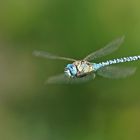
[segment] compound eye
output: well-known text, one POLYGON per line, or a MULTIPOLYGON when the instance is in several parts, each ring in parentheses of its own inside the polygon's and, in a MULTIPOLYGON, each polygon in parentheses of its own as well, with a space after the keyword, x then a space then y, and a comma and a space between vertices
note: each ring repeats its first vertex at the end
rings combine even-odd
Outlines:
POLYGON ((74 67, 74 65, 69 66, 73 69, 74 67))
POLYGON ((69 69, 69 68, 72 69, 74 68, 74 65, 72 64, 68 64, 66 68, 69 69))
POLYGON ((64 69, 66 70, 64 71, 66 76, 71 77, 71 74, 69 70, 68 69, 64 69))

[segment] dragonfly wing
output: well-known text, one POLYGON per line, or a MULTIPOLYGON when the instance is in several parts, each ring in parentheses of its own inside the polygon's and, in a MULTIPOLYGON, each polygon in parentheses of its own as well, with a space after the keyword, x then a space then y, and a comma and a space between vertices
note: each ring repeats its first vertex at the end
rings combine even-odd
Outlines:
POLYGON ((105 46, 105 47, 98 50, 90 54, 84 58, 84 60, 89 61, 91 61, 95 59, 100 57, 105 56, 117 50, 121 44, 122 44, 124 40, 124 36, 121 37, 116 39, 110 43, 105 46))
POLYGON ((104 67, 98 70, 97 73, 97 74, 106 78, 110 78, 115 79, 124 78, 129 76, 135 73, 136 69, 135 67, 125 67, 111 66, 107 66, 105 67, 104 67))
POLYGON ((71 58, 63 57, 52 54, 47 52, 41 51, 35 51, 37 50, 33 51, 33 55, 37 56, 38 57, 42 57, 50 59, 57 59, 62 60, 73 61, 77 61, 75 59, 71 58))
POLYGON ((94 79, 95 78, 95 74, 93 73, 91 74, 90 74, 84 77, 80 78, 70 78, 66 76, 63 74, 62 74, 55 76, 50 77, 45 83, 46 84, 74 84, 83 83, 94 79))

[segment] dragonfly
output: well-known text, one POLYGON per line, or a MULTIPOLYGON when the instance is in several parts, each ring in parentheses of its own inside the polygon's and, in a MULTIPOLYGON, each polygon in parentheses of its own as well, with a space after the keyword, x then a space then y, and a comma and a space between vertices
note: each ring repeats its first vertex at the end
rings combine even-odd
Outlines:
POLYGON ((91 53, 81 60, 74 59, 72 58, 64 57, 52 54, 48 52, 40 51, 36 51, 38 50, 33 51, 33 55, 37 56, 38 57, 42 57, 50 59, 55 59, 62 60, 71 61, 71 63, 66 65, 66 66, 63 73, 55 76, 50 77, 50 78, 45 82, 50 84, 59 83, 78 83, 85 82, 91 80, 93 80, 97 74, 98 75, 107 78, 115 79, 124 78, 129 76, 135 73, 136 69, 136 67, 128 67, 116 66, 115 64, 123 63, 133 61, 139 60, 140 59, 140 55, 132 56, 117 58, 105 61, 98 63, 92 62, 96 59, 110 54, 117 50, 121 45, 124 41, 124 36, 122 36, 112 41, 106 45, 102 48, 96 51, 91 53))

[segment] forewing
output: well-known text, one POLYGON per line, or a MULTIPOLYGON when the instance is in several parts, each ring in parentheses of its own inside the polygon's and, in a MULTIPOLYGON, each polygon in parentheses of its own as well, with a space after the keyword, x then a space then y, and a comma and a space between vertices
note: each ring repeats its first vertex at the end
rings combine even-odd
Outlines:
POLYGON ((115 79, 124 78, 129 76, 135 73, 136 69, 135 67, 126 67, 112 66, 107 66, 105 67, 104 67, 98 70, 97 73, 97 74, 106 78, 110 78, 115 79))
POLYGON ((117 50, 121 44, 122 44, 124 40, 124 36, 121 37, 117 39, 116 39, 105 46, 105 47, 98 50, 90 54, 84 58, 84 60, 89 61, 91 61, 95 59, 100 57, 105 56, 117 50))
POLYGON ((84 77, 78 78, 74 77, 76 78, 70 78, 66 76, 63 74, 62 74, 55 76, 50 77, 45 83, 46 84, 77 84, 87 82, 94 79, 95 78, 95 74, 93 73, 91 74, 90 74, 84 77))
POLYGON ((40 51, 35 51, 37 50, 33 51, 33 55, 37 56, 38 57, 42 57, 50 59, 57 59, 62 60, 73 61, 77 61, 75 59, 71 58, 63 57, 52 54, 48 52, 40 51))

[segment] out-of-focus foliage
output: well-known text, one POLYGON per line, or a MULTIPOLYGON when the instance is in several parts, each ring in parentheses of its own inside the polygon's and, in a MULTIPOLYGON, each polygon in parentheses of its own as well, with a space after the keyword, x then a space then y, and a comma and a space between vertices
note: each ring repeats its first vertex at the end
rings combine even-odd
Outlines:
POLYGON ((125 35, 126 39, 119 51, 97 61, 97 62, 111 58, 132 55, 136 55, 140 54, 140 1, 136 0, 88 0, 84 1, 78 0, 6 0, 0 2, 0 90, 0 139, 5 140, 79 140, 140 140, 140 89, 139 85, 140 79, 140 62, 134 62, 123 65, 138 66, 136 74, 129 78, 118 80, 110 80, 98 77, 93 81, 85 84, 77 85, 44 85, 44 81, 50 76, 62 73, 67 62, 64 61, 50 60, 39 58, 32 56, 32 50, 44 50, 61 55, 80 59, 84 57, 89 53, 102 47, 107 43, 120 36, 125 35))

